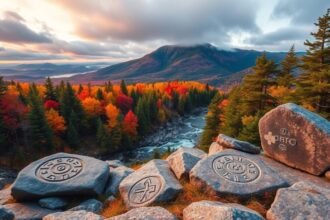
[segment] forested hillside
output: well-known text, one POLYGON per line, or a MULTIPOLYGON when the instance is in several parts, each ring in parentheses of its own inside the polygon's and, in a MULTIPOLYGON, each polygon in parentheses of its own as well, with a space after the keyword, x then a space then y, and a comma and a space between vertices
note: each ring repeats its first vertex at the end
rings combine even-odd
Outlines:
POLYGON ((275 61, 267 58, 265 54, 256 59, 256 64, 253 68, 253 73, 245 76, 241 85, 234 87, 228 94, 215 96, 210 105, 208 114, 206 118, 207 124, 199 145, 203 148, 207 148, 218 133, 223 133, 255 144, 260 146, 260 142, 258 132, 258 123, 260 118, 268 111, 278 105, 289 102, 300 104, 306 108, 319 114, 325 118, 330 119, 330 10, 328 9, 327 13, 316 21, 317 32, 311 33, 313 41, 306 40, 305 44, 308 48, 304 57, 298 59, 293 45, 280 65, 276 65, 275 61), (297 78, 294 74, 298 68, 301 73, 297 78))
POLYGON ((44 85, 13 82, 5 82, 0 77, 0 140, 1 162, 7 165, 16 166, 51 153, 60 151, 71 152, 84 152, 88 154, 96 155, 126 150, 134 148, 139 140, 159 126, 176 117, 188 113, 195 108, 208 105, 213 96, 218 92, 207 85, 195 82, 164 82, 149 84, 140 83, 127 86, 123 80, 120 85, 114 85, 109 81, 102 86, 80 85, 74 85, 62 82, 56 87, 48 77, 44 85))

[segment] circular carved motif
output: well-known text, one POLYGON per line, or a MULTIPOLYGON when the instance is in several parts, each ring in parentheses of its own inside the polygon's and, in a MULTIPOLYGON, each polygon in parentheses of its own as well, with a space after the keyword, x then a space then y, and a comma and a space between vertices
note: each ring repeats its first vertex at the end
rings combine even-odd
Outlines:
POLYGON ((128 198, 131 204, 134 205, 141 205, 149 202, 153 200, 158 194, 162 186, 162 182, 158 176, 148 176, 150 177, 145 177, 140 180, 134 184, 131 188, 129 192, 128 198))
POLYGON ((232 155, 223 155, 214 159, 213 164, 213 170, 220 176, 230 181, 238 183, 246 183, 251 182, 257 179, 260 175, 261 171, 258 165, 252 161, 242 156, 232 155))
POLYGON ((72 178, 76 176, 82 171, 83 167, 83 161, 80 159, 72 157, 61 157, 59 158, 55 158, 47 161, 41 164, 36 170, 36 176, 44 180, 51 182, 59 182, 67 180, 72 178))

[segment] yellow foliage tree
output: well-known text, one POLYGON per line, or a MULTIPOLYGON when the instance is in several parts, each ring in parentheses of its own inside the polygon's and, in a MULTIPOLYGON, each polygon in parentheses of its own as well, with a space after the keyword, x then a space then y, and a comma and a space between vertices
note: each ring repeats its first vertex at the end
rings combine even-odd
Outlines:
POLYGON ((63 117, 59 115, 59 114, 56 110, 52 109, 51 109, 47 111, 46 112, 46 118, 48 122, 48 123, 54 132, 59 134, 64 132, 66 130, 65 121, 63 117))
POLYGON ((84 109, 86 113, 89 117, 93 117, 101 115, 103 111, 100 101, 96 99, 91 97, 88 97, 82 101, 82 104, 84 109))
POLYGON ((120 111, 117 107, 110 103, 111 104, 108 104, 105 108, 105 112, 108 119, 108 127, 111 129, 115 128, 118 124, 118 117, 120 113, 120 111))

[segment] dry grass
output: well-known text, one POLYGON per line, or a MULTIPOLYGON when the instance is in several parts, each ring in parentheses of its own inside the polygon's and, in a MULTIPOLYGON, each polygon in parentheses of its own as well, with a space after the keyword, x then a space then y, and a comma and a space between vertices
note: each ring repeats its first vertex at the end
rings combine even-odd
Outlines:
POLYGON ((103 216, 107 218, 118 215, 125 213, 127 210, 127 209, 123 200, 119 197, 119 198, 107 204, 106 205, 102 213, 103 216))

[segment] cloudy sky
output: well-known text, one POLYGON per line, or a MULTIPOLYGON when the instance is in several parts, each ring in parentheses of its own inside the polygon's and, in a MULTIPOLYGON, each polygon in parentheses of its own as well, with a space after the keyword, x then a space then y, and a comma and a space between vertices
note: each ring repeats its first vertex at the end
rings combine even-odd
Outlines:
POLYGON ((235 48, 275 51, 287 51, 291 45, 295 44, 297 50, 304 50, 303 41, 309 37, 309 33, 315 29, 313 24, 319 16, 323 15, 330 6, 330 0, 12 0, 8 1, 2 0, 0 4, 0 63, 19 62, 70 62, 93 61, 120 61, 139 57, 165 44, 198 44, 207 42, 224 49, 235 48))

